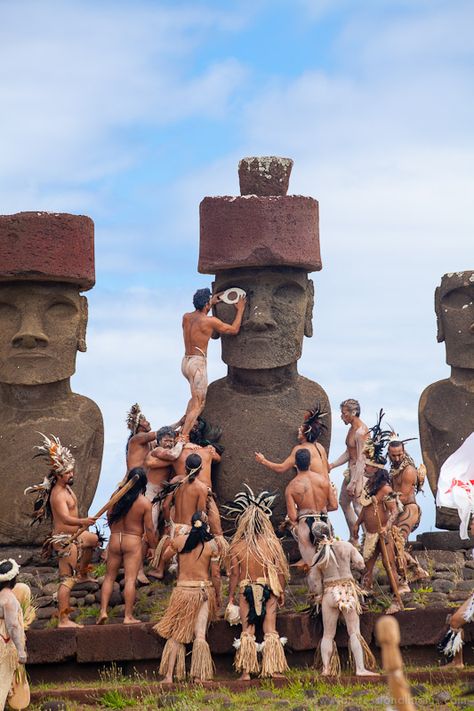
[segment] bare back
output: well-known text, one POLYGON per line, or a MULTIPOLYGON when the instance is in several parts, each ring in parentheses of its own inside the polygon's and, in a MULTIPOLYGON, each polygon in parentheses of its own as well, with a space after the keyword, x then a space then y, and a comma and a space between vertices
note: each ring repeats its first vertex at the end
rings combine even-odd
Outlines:
POLYGON ((209 340, 213 330, 211 318, 201 311, 195 311, 184 314, 182 322, 185 351, 186 356, 206 355, 209 340))
POLYGON ((327 456, 323 446, 317 443, 305 442, 294 447, 292 451, 293 462, 297 451, 301 449, 307 449, 310 453, 311 457, 310 466, 311 471, 320 473, 328 477, 329 475, 329 470, 327 456))
POLYGON ((174 495, 174 521, 178 523, 191 525, 191 521, 193 514, 197 511, 205 511, 207 503, 208 487, 197 478, 192 482, 184 481, 174 495))
POLYGON ((180 553, 185 544, 188 537, 187 535, 180 535, 175 538, 173 542, 173 547, 178 553, 179 568, 178 577, 178 581, 199 580, 206 581, 210 580, 211 559, 218 555, 217 548, 213 540, 205 542, 203 548, 200 544, 190 552, 180 553))
POLYGON ((182 478, 186 477, 186 471, 185 462, 190 453, 197 452, 201 458, 202 462, 202 466, 199 475, 199 480, 207 486, 207 487, 212 488, 211 468, 213 461, 219 461, 220 457, 212 446, 202 447, 195 444, 189 443, 185 445, 181 454, 173 464, 173 468, 176 476, 182 478))
MULTIPOLYGON (((254 581, 258 578, 267 578, 267 567, 263 564, 261 560, 256 558, 243 541, 231 546, 231 572, 235 573, 238 572, 238 580, 250 579, 254 581)), ((264 538, 262 536, 259 540, 259 549, 263 559, 268 559, 269 562, 274 562, 271 552, 264 538)))
POLYGON ((329 504, 330 486, 328 476, 317 472, 308 471, 298 473, 288 485, 285 491, 285 495, 288 507, 293 502, 299 512, 305 510, 319 512, 326 512, 329 504))
POLYGON ((142 536, 145 530, 145 519, 148 513, 151 517, 152 506, 150 501, 145 496, 140 495, 132 505, 130 509, 124 517, 113 523, 110 527, 111 533, 127 533, 142 536))
POLYGON ((335 580, 353 578, 352 569, 361 570, 365 569, 365 564, 361 555, 351 543, 344 541, 334 541, 331 546, 333 552, 337 562, 330 558, 326 567, 322 568, 318 568, 322 578, 326 582, 335 580))

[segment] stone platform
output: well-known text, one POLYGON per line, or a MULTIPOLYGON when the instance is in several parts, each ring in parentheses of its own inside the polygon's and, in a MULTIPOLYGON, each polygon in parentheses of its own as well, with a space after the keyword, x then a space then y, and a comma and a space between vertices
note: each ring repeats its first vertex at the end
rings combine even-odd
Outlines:
MULTIPOLYGON (((78 629, 29 630, 28 635, 29 662, 28 671, 34 683, 63 681, 72 678, 76 680, 95 680, 99 678, 99 670, 112 663, 121 668, 124 674, 132 674, 136 671, 152 676, 157 673, 164 641, 153 633, 151 622, 136 625, 110 624, 103 626, 88 626, 78 629)), ((446 629, 446 617, 453 608, 430 608, 428 609, 408 610, 395 614, 400 626, 402 651, 405 664, 421 667, 431 665, 438 667, 440 659, 435 646, 446 629)), ((287 637, 287 658, 291 667, 304 667, 313 665, 314 652, 321 639, 321 618, 312 619, 309 614, 297 613, 286 613, 278 617, 278 630, 281 636, 287 637)), ((240 627, 231 627, 221 618, 209 630, 209 640, 218 673, 225 676, 232 674, 233 640, 240 635, 240 627)), ((361 632, 379 659, 379 652, 375 639, 375 624, 380 613, 368 613, 361 615, 361 632)), ((474 622, 466 626, 465 662, 474 665, 474 654, 469 643, 474 640, 474 622)), ((336 639, 343 661, 347 654, 347 635, 344 625, 339 625, 336 639)))

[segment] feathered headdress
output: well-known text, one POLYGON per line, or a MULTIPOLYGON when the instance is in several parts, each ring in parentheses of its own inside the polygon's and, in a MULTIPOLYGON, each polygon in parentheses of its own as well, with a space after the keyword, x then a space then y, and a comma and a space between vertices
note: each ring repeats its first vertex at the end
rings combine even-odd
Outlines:
POLYGON ((381 409, 377 418, 376 424, 369 430, 370 434, 365 443, 364 452, 366 463, 372 466, 383 469, 386 463, 386 456, 384 455, 384 451, 389 441, 392 431, 390 430, 383 430, 381 425, 384 414, 383 409, 381 409))
POLYGON ((50 514, 49 501, 51 490, 57 476, 67 473, 73 470, 75 465, 75 461, 70 450, 66 447, 62 445, 58 437, 51 435, 51 439, 42 433, 38 432, 43 438, 43 444, 34 447, 39 450, 33 457, 42 457, 48 460, 50 470, 41 483, 27 487, 24 491, 24 495, 31 493, 37 493, 31 525, 35 523, 41 523, 44 517, 50 514))
POLYGON ((322 420, 322 418, 327 416, 328 412, 323 412, 318 402, 315 407, 307 411, 305 419, 303 423, 303 433, 309 442, 313 442, 317 440, 323 431, 327 429, 327 425, 322 420))
POLYGON ((141 420, 144 420, 145 418, 138 403, 133 404, 127 414, 126 422, 128 429, 131 430, 133 436, 136 434, 141 420))

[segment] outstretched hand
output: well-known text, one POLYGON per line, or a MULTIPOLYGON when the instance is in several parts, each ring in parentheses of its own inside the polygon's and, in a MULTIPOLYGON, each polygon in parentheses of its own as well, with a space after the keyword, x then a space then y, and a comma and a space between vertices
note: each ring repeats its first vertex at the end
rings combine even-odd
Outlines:
POLYGON ((258 463, 263 464, 265 459, 264 455, 260 452, 255 452, 255 458, 258 463))

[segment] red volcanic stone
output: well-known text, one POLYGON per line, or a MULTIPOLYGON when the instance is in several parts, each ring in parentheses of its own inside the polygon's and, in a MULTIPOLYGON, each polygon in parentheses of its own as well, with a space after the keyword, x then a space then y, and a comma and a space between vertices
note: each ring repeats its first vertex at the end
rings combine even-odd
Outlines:
POLYGON ((63 662, 75 658, 77 648, 76 633, 76 629, 72 628, 60 628, 52 630, 29 630, 27 633, 27 642, 28 664, 57 663, 63 662))
POLYGON ((92 288, 95 283, 94 254, 94 223, 89 217, 62 213, 32 212, 23 212, 10 215, 0 215, 0 281, 26 280, 67 282, 77 284, 83 291, 92 288))
POLYGON ((286 195, 288 189, 290 176, 293 164, 293 159, 271 156, 264 157, 251 157, 240 159, 238 167, 239 182, 241 195, 252 195, 267 196, 286 195))
POLYGON ((235 197, 205 197, 200 204, 200 251, 198 269, 201 273, 214 274, 222 270, 245 267, 288 266, 301 268, 307 271, 319 271, 322 267, 319 242, 319 205, 314 198, 302 196, 280 196, 266 197, 250 195, 235 197))

